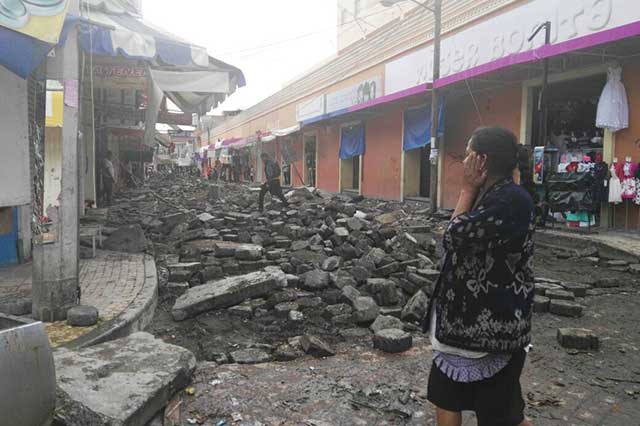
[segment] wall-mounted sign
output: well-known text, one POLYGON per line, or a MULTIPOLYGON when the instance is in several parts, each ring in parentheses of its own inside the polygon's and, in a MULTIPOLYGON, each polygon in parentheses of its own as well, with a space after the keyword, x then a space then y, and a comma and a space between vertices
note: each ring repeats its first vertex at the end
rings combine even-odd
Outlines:
MULTIPOLYGON (((147 87, 147 71, 144 67, 132 64, 94 64, 93 69, 93 86, 100 88, 127 89, 141 89, 147 87)), ((84 81, 89 81, 88 78, 84 81)))
POLYGON ((178 113, 171 113, 164 111, 160 111, 159 113, 157 122, 170 125, 182 125, 189 126, 193 124, 193 119, 192 114, 178 113))
MULTIPOLYGON (((541 46, 544 42, 544 34, 540 34, 533 42, 527 42, 528 38, 540 23, 547 21, 552 23, 552 43, 557 44, 581 37, 593 35, 614 28, 640 21, 640 10, 637 0, 574 0, 568 1, 546 0, 532 0, 443 39, 442 43, 441 78, 448 77, 479 66, 494 63, 499 67, 509 65, 508 60, 504 60, 504 65, 499 62, 510 55, 531 51, 541 46)), ((433 47, 428 47, 414 52, 386 65, 385 74, 385 94, 388 95, 432 81, 433 59, 433 47)), ((600 39, 592 40, 592 44, 599 44, 616 39, 603 33, 600 39)))
POLYGON ((314 118, 325 114, 325 97, 326 96, 323 95, 304 101, 298 104, 296 108, 296 120, 300 122, 314 118))
POLYGON ((341 90, 331 93, 326 96, 326 112, 327 114, 364 103, 382 96, 382 77, 377 77, 375 78, 363 81, 357 84, 341 90))

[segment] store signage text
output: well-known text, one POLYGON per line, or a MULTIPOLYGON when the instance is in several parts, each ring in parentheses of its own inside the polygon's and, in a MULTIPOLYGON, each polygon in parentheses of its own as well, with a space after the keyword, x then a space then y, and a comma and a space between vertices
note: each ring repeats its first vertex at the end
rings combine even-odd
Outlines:
POLYGON ((331 93, 326 96, 326 112, 327 114, 361 104, 377 98, 382 95, 382 77, 375 77, 375 78, 363 81, 357 84, 341 90, 331 93))
POLYGON ((325 96, 321 95, 304 101, 300 103, 296 106, 296 121, 301 122, 325 114, 325 96))
POLYGON ((146 71, 144 67, 126 66, 102 65, 94 65, 93 69, 93 73, 95 77, 102 78, 146 78, 146 71))
MULTIPOLYGON (((540 34, 531 42, 526 41, 537 26, 547 20, 552 23, 552 32, 551 43, 556 44, 614 28, 640 20, 640 8, 637 4, 637 0, 568 0, 564 1, 550 0, 533 0, 521 6, 489 19, 460 32, 444 38, 442 42, 441 77, 445 77, 519 53, 530 51, 541 46, 544 42, 544 34, 540 34)), ((432 81, 433 59, 433 47, 429 46, 414 52, 386 65, 385 76, 385 94, 391 94, 432 81)))

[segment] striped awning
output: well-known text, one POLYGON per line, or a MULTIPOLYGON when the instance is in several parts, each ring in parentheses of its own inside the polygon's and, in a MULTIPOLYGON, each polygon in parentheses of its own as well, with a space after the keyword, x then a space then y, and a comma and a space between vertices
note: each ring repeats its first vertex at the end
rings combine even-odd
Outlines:
POLYGON ((106 13, 102 11, 92 9, 87 12, 85 17, 103 26, 83 25, 80 34, 80 44, 84 50, 93 54, 105 56, 116 56, 121 55, 128 58, 145 60, 157 65, 167 65, 205 68, 209 66, 209 58, 206 48, 192 44, 169 33, 138 17, 128 14, 106 13))

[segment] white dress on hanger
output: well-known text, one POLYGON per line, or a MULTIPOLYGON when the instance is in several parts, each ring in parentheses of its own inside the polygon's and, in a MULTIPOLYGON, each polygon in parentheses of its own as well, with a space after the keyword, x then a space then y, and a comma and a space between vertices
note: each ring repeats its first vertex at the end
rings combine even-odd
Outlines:
POLYGON ((607 82, 600 97, 597 110, 596 125, 599 128, 608 129, 614 132, 628 128, 629 124, 629 108, 627 96, 625 88, 621 80, 622 76, 622 70, 619 66, 615 68, 609 68, 607 82))
POLYGON ((611 177, 609 183, 609 203, 618 204, 622 203, 622 194, 623 192, 621 182, 616 172, 616 166, 614 162, 610 167, 611 177))

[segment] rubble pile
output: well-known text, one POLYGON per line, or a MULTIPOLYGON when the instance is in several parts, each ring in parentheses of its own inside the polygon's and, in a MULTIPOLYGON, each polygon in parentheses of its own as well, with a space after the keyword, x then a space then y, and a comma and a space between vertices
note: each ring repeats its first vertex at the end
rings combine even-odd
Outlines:
MULTIPOLYGON (((175 321, 182 321, 214 310, 225 310, 231 315, 300 333, 304 338, 275 345, 270 352, 275 358, 290 359, 302 354, 331 354, 334 350, 315 336, 306 334, 306 323, 314 323, 314 330, 324 330, 329 335, 366 335, 391 330, 378 346, 396 351, 411 347, 411 336, 403 332, 418 330, 418 322, 423 318, 438 274, 436 267, 439 257, 435 238, 442 228, 442 223, 415 206, 332 195, 315 189, 299 188, 286 193, 289 207, 273 202, 262 215, 256 211, 258 194, 255 189, 238 185, 215 185, 191 178, 157 178, 147 186, 125 192, 118 204, 109 210, 112 246, 122 240, 123 250, 139 250, 144 243, 151 247, 163 276, 161 294, 175 321), (143 228, 145 234, 138 237, 137 224, 143 228)), ((226 356, 246 360, 245 353, 226 356)), ((248 358, 264 359, 262 355, 248 358)))

